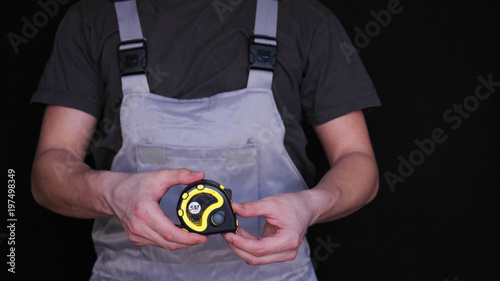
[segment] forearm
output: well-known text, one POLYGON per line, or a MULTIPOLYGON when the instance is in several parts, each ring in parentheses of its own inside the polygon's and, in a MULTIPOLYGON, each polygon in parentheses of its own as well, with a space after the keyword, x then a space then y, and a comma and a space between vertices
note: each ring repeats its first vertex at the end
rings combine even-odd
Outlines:
POLYGON ((308 195, 309 206, 313 214, 312 224, 335 220, 346 216, 358 210, 374 198, 378 189, 378 169, 373 155, 361 152, 352 152, 338 159, 320 181, 317 186, 309 190, 305 191, 308 195))
POLYGON ((111 172, 93 170, 77 157, 64 149, 50 149, 37 154, 35 159, 32 172, 32 192, 35 199, 39 204, 53 211, 62 215, 79 218, 91 218, 109 216, 113 214, 105 199, 104 194, 107 188, 111 186, 117 175, 111 172))

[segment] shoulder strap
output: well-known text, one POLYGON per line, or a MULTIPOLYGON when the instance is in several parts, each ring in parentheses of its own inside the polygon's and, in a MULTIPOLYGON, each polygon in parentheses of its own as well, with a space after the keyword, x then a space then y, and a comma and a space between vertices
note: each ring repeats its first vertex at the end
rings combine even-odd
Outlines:
MULTIPOLYGON (((147 58, 146 55, 146 41, 143 36, 139 19, 136 0, 116 0, 114 3, 117 16, 121 43, 119 49, 120 67, 122 71, 122 86, 124 95, 133 92, 150 92, 147 80, 146 73, 147 58)), ((249 75, 247 87, 272 88, 273 79, 277 53, 277 43, 276 39, 278 12, 278 0, 257 0, 256 15, 254 31, 254 36, 251 37, 249 60, 250 60, 249 75)))
POLYGON ((120 68, 122 72, 122 87, 124 95, 134 92, 150 92, 146 74, 147 57, 146 40, 143 36, 138 13, 136 0, 118 0, 114 2, 118 21, 119 31, 121 42, 118 52, 119 52, 120 68))
POLYGON ((247 87, 255 87, 272 89, 272 85, 277 54, 277 42, 276 38, 278 15, 278 0, 257 0, 256 16, 255 21, 254 34, 250 41, 249 55, 250 65, 249 77, 247 87))

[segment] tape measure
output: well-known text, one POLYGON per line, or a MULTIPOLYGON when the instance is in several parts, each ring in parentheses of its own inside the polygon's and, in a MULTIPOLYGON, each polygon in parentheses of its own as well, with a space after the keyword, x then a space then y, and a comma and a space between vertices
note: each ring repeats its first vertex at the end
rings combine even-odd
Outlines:
POLYGON ((182 192, 177 205, 177 214, 181 223, 181 227, 188 231, 206 235, 229 232, 236 232, 238 224, 236 217, 231 205, 231 198, 232 192, 216 182, 208 180, 201 180, 188 185, 182 192))

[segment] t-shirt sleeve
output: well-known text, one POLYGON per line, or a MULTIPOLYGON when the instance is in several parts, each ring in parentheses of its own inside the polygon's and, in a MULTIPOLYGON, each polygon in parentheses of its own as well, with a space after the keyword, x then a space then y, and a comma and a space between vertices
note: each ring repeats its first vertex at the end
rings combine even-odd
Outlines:
POLYGON ((307 121, 312 125, 319 125, 356 110, 377 106, 381 105, 372 82, 350 40, 339 21, 333 14, 328 13, 316 27, 313 34, 308 58, 301 87, 302 99, 302 104, 307 121))
POLYGON ((85 24, 82 12, 78 10, 78 4, 70 9, 60 24, 56 36, 52 53, 47 63, 36 92, 32 96, 31 103, 36 106, 51 105, 58 105, 72 108, 80 110, 99 118, 101 111, 103 86, 97 70, 97 64, 89 44, 91 29, 85 24))

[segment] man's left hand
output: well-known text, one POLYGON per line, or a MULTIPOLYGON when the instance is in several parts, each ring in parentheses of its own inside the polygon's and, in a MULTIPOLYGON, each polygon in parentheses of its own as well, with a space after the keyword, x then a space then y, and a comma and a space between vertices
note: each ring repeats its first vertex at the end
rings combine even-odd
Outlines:
POLYGON ((231 233, 226 233, 222 235, 227 242, 230 248, 247 263, 251 265, 260 265, 293 260, 296 256, 307 229, 313 222, 313 212, 310 205, 307 200, 310 189, 296 193, 278 194, 255 201, 240 203, 233 202, 232 206, 234 210, 239 216, 246 217, 250 217, 263 216, 266 221, 263 232, 262 237, 255 237, 240 227, 237 234, 231 233))

